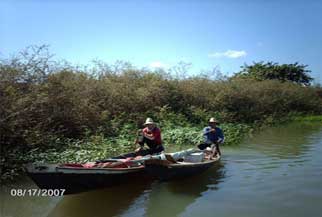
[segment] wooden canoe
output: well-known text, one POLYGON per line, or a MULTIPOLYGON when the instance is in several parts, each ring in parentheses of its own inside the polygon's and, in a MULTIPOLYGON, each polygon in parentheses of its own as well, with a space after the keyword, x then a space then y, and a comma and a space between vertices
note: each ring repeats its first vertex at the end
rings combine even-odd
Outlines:
MULTIPOLYGON (((121 184, 123 183, 137 181, 148 178, 148 177, 143 164, 134 167, 124 168, 93 168, 71 167, 66 166, 59 164, 26 164, 25 167, 27 175, 33 180, 40 189, 65 189, 65 194, 69 194, 78 193, 86 191, 109 187, 121 184)), ((121 159, 124 155, 116 157, 112 159, 121 159)), ((132 154, 126 154, 127 156, 132 154)), ((102 161, 106 162, 107 160, 102 161)))

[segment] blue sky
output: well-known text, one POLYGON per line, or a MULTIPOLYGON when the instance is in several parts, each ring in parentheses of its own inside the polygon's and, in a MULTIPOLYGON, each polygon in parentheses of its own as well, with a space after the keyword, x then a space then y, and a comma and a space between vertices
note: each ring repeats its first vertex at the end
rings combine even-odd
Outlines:
POLYGON ((47 1, 33 0, 1 0, 0 5, 0 56, 5 57, 15 53, 29 45, 49 44, 51 52, 55 54, 56 58, 63 59, 79 64, 85 64, 94 59, 100 59, 112 64, 117 60, 126 60, 139 67, 147 66, 152 67, 171 67, 180 61, 191 62, 192 66, 190 73, 194 74, 217 66, 228 75, 238 71, 244 63, 250 64, 254 61, 273 61, 281 63, 291 63, 298 62, 309 65, 313 77, 322 84, 322 1, 316 0, 301 1, 293 0, 273 0, 269 1, 259 0, 215 0, 211 1, 201 0, 181 0, 173 1, 169 0, 139 1, 134 0, 104 1, 51 0, 47 1))

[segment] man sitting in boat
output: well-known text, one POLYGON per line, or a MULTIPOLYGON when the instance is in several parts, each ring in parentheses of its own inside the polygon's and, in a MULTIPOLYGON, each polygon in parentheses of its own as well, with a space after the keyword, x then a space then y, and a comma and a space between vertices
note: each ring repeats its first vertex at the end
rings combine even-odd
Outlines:
POLYGON ((151 118, 147 118, 145 123, 144 124, 145 128, 143 130, 139 130, 138 135, 138 139, 137 137, 136 143, 140 145, 140 147, 135 151, 140 155, 155 154, 164 151, 164 147, 162 145, 161 135, 161 131, 156 125, 151 118), (144 146, 145 143, 150 148, 147 150, 143 150, 144 146))
POLYGON ((199 144, 198 147, 199 149, 203 150, 209 147, 211 148, 213 155, 214 156, 216 156, 218 154, 220 157, 221 153, 220 149, 218 145, 224 142, 224 135, 221 129, 216 125, 220 123, 214 118, 210 118, 209 122, 209 126, 208 126, 203 129, 204 143, 199 144))

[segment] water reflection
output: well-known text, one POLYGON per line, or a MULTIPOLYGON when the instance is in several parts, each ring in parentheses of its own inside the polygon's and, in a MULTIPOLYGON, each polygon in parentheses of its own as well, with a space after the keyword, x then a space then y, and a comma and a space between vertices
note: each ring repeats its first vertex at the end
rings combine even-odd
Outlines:
POLYGON ((312 133, 321 131, 321 124, 319 123, 296 122, 292 123, 284 124, 279 126, 268 128, 264 130, 255 136, 247 140, 242 146, 245 148, 258 151, 262 153, 271 157, 280 158, 278 159, 292 158, 296 159, 300 156, 303 156, 310 151, 311 145, 314 141, 312 139, 312 133))
POLYGON ((108 216, 175 216, 183 212, 188 205, 192 203, 205 192, 208 190, 214 190, 218 189, 218 184, 223 180, 225 173, 223 164, 219 163, 198 176, 187 178, 183 180, 178 180, 170 182, 162 182, 156 181, 148 183, 134 183, 127 185, 123 185, 112 188, 73 195, 65 196, 50 213, 48 217, 64 216, 67 217, 80 217, 95 216, 95 217, 108 216))
POLYGON ((224 164, 221 162, 217 162, 219 163, 212 167, 204 173, 203 173, 198 176, 191 177, 184 180, 176 180, 168 183, 169 190, 177 194, 187 194, 192 195, 197 197, 202 195, 202 193, 208 190, 217 190, 218 188, 218 184, 223 181, 223 180, 225 176, 224 164))
POLYGON ((170 182, 155 182, 152 186, 151 191, 149 196, 149 200, 146 205, 146 216, 151 216, 155 217, 162 216, 176 216, 183 212, 188 205, 192 204, 196 200, 203 195, 203 193, 209 190, 216 190, 219 188, 218 184, 222 181, 225 175, 223 164, 219 163, 219 164, 215 166, 203 173, 198 176, 187 178, 183 180, 178 180, 170 182))
POLYGON ((37 186, 27 177, 18 177, 17 182, 15 182, 1 187, 0 192, 0 216, 3 217, 34 217, 38 217, 47 216, 48 214, 62 198, 63 197, 49 197, 27 196, 29 195, 21 196, 11 196, 10 191, 12 189, 37 189, 37 186))
POLYGON ((69 217, 84 217, 93 216, 97 217, 116 216, 120 214, 123 210, 128 208, 130 204, 132 204, 134 200, 140 196, 147 186, 145 183, 131 183, 127 185, 122 185, 111 188, 100 190, 87 192, 79 194, 65 196, 64 198, 52 211, 48 217, 62 217, 60 216, 69 217))

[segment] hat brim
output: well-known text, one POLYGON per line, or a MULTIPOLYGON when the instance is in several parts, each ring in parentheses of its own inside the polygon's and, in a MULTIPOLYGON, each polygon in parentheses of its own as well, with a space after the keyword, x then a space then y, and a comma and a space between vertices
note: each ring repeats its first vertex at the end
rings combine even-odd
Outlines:
POLYGON ((155 123, 153 122, 147 122, 149 123, 145 123, 142 125, 147 125, 152 124, 150 125, 155 125, 155 123))
POLYGON ((209 121, 209 123, 214 123, 219 124, 219 122, 217 121, 209 121))

